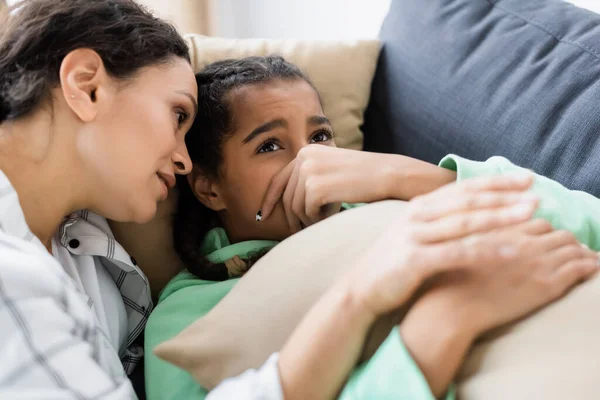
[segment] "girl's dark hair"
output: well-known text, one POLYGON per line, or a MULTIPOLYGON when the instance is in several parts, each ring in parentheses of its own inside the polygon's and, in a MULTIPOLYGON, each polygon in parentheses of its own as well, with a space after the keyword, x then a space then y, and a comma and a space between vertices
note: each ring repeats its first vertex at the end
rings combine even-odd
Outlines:
MULTIPOLYGON (((218 179, 222 161, 222 151, 223 145, 235 130, 235 121, 231 107, 231 95, 234 90, 251 85, 260 85, 279 80, 303 80, 312 85, 307 76, 296 66, 286 61, 281 56, 269 56, 265 57, 249 57, 244 59, 219 61, 208 66, 197 75, 199 110, 194 122, 186 137, 186 143, 190 157, 194 165, 211 178, 218 179)), ((225 264, 212 264, 201 254, 201 247, 205 236, 210 229, 220 226, 218 214, 198 201, 192 191, 185 177, 179 176, 177 186, 179 191, 178 204, 174 219, 173 229, 175 250, 190 272, 202 279, 220 281, 228 279, 229 274, 225 264)), ((261 256, 267 252, 261 252, 251 256, 246 262, 248 268, 261 256)))
POLYGON ((49 94, 49 90, 59 84, 59 70, 63 59, 70 52, 79 48, 88 48, 97 52, 102 59, 107 72, 116 78, 125 79, 132 77, 141 67, 166 63, 173 57, 179 57, 190 61, 188 46, 172 25, 154 16, 144 7, 131 0, 25 0, 4 11, 0 21, 0 122, 16 119, 26 115, 36 109, 49 94))

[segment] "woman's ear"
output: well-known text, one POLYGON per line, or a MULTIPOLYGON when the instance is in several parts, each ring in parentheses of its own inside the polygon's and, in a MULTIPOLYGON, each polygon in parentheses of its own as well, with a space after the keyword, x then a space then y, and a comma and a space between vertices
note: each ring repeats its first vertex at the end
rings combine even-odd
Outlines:
POLYGON ((105 69, 103 61, 97 52, 89 49, 77 49, 67 54, 61 64, 59 74, 62 93, 68 106, 82 121, 87 122, 94 120, 98 112, 98 99, 106 97, 108 89, 111 85, 111 79, 105 69))
POLYGON ((188 182, 195 196, 202 204, 208 208, 218 212, 226 209, 226 204, 221 194, 219 186, 216 182, 201 171, 198 167, 194 166, 191 173, 187 175, 188 182))

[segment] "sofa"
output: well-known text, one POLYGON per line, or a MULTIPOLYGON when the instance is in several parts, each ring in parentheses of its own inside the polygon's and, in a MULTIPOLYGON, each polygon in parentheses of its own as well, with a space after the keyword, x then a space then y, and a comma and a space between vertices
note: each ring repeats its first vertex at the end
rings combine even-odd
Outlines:
POLYGON ((434 1, 394 0, 379 35, 383 45, 363 129, 365 136, 364 150, 402 154, 436 163, 446 154, 453 153, 476 160, 484 160, 494 155, 504 156, 517 164, 554 179, 568 187, 600 195, 600 54, 600 15, 558 0, 438 0, 434 1))
MULTIPOLYGON (((393 0, 380 33, 382 47, 362 130, 364 134, 364 150, 401 154, 436 163, 446 154, 453 153, 475 160, 484 160, 494 155, 504 156, 515 163, 556 180, 568 187, 600 196, 600 37, 600 15, 559 0, 393 0)), ((143 399, 143 387, 138 373, 133 382, 143 399)), ((537 398, 534 393, 528 393, 529 397, 537 398)))

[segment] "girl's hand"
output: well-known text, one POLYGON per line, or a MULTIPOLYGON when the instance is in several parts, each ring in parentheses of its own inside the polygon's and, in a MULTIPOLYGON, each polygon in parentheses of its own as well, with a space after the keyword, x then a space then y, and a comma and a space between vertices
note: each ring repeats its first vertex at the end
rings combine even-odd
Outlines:
POLYGON ((343 149, 319 145, 309 145, 299 151, 296 158, 283 170, 273 178, 265 195, 261 209, 263 219, 268 218, 277 202, 282 199, 285 212, 292 234, 300 231, 303 226, 309 226, 325 218, 338 211, 341 202, 357 203, 362 202, 371 202, 388 198, 389 187, 386 180, 389 168, 385 161, 396 156, 343 149))

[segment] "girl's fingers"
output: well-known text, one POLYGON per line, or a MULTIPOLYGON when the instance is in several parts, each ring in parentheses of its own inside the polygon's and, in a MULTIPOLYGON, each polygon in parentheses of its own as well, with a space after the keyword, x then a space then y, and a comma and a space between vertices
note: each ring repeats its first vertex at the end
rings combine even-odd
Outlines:
POLYGON ((281 171, 272 179, 265 193, 260 210, 263 221, 269 217, 278 201, 282 198, 291 176, 294 170, 296 160, 293 160, 281 171))
POLYGON ((286 216, 290 230, 290 233, 293 234, 299 232, 302 228, 300 219, 295 214, 292 208, 292 203, 297 186, 299 174, 299 164, 295 162, 295 164, 286 188, 283 194, 283 205, 286 216))
POLYGON ((304 226, 309 226, 313 223, 306 214, 306 187, 306 176, 302 172, 303 168, 296 168, 293 175, 293 179, 289 181, 291 184, 294 179, 296 182, 295 190, 292 198, 291 207, 294 215, 301 221, 304 226))

